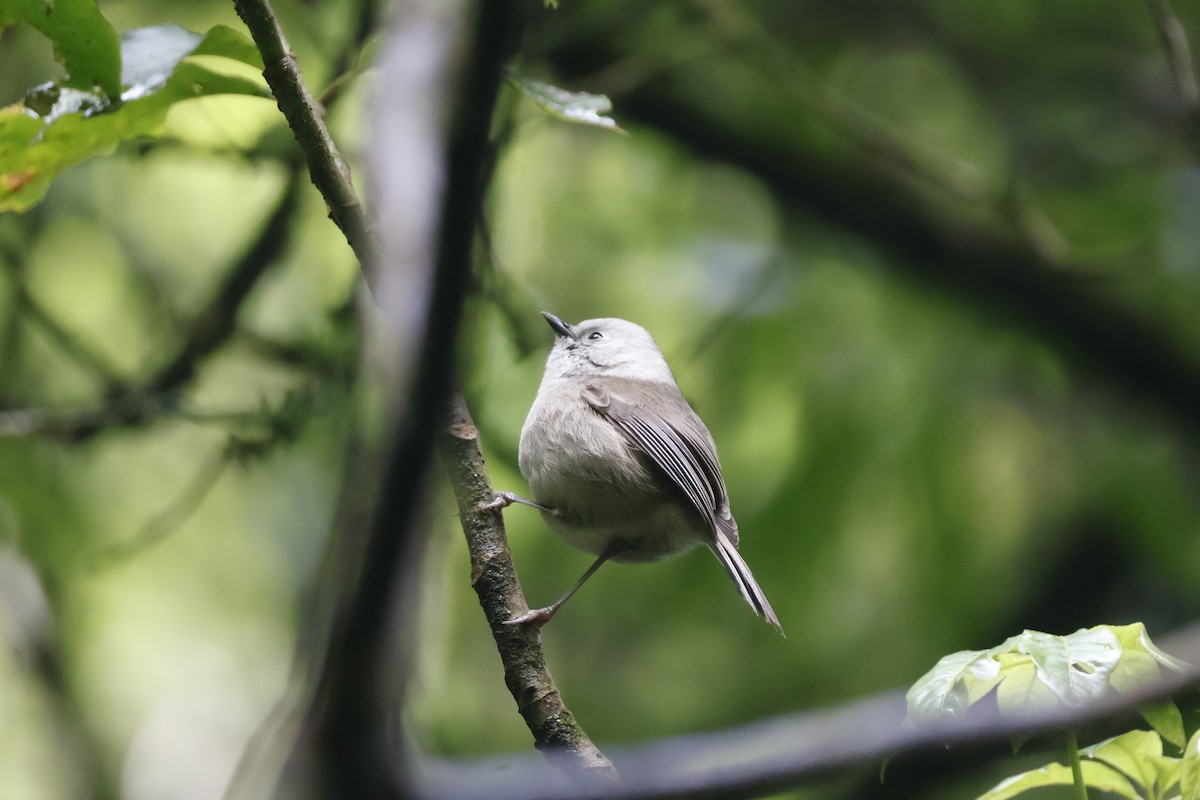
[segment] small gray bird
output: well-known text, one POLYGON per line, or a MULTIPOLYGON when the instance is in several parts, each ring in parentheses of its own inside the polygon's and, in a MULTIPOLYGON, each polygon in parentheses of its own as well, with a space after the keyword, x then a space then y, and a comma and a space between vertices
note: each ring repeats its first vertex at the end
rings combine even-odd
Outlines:
POLYGON ((711 434, 681 394, 669 367, 651 335, 643 327, 621 319, 593 319, 571 326, 552 314, 542 313, 559 337, 549 355, 540 388, 525 423, 520 440, 519 466, 536 499, 532 500, 504 491, 485 507, 500 508, 516 502, 537 508, 548 526, 570 544, 598 557, 568 592, 547 608, 534 609, 508 622, 543 626, 605 561, 648 562, 685 552, 700 544, 708 546, 724 566, 743 598, 763 617, 782 632, 778 618, 737 549, 739 536, 711 434))

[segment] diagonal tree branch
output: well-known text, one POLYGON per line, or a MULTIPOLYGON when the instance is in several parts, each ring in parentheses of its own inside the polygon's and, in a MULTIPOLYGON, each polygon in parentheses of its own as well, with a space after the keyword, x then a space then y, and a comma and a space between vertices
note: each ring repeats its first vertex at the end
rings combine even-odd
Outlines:
POLYGON ((214 295, 191 323, 188 336, 173 358, 158 370, 143 386, 141 393, 151 395, 167 393, 190 381, 200 363, 234 333, 238 314, 243 303, 260 278, 288 244, 302 185, 298 168, 289 171, 286 187, 259 236, 227 273, 214 295))
MULTIPOLYGON (((375 108, 371 154, 378 213, 388 221, 375 296, 380 313, 369 315, 362 389, 377 402, 350 445, 337 522, 327 551, 328 584, 335 596, 314 597, 309 608, 309 635, 297 657, 298 666, 311 672, 299 733, 275 793, 291 797, 300 784, 319 796, 379 798, 406 796, 410 765, 402 731, 387 725, 398 697, 403 698, 415 651, 413 614, 425 537, 420 515, 428 464, 453 369, 455 342, 464 296, 470 284, 472 234, 484 193, 482 166, 501 67, 516 40, 517 16, 513 3, 498 0, 478 4, 472 29, 464 36, 459 7, 426 0, 399 7, 382 58, 380 92, 388 99, 375 108)), ((280 92, 277 96, 289 120, 314 111, 302 98, 280 92)))
POLYGON ((51 311, 45 308, 33 294, 17 267, 20 258, 10 252, 0 252, 0 258, 11 279, 17 313, 39 327, 48 338, 52 340, 59 349, 81 367, 90 373, 107 389, 111 390, 122 383, 121 373, 104 354, 93 347, 83 338, 69 331, 58 322, 51 311))
POLYGON ((454 392, 448 405, 447 423, 438 440, 440 457, 452 483, 471 557, 471 579, 497 645, 504 667, 505 681, 539 749, 556 764, 571 774, 616 779, 616 772, 611 762, 598 750, 564 704, 546 665, 539 634, 521 626, 507 625, 506 621, 528 610, 510 554, 500 510, 479 511, 479 505, 494 497, 474 424, 462 395, 454 392))
POLYGON ((86 440, 108 429, 142 426, 173 412, 178 404, 174 394, 193 379, 201 363, 226 342, 236 331, 237 317, 244 302, 270 266, 274 264, 289 241, 304 181, 298 169, 292 167, 280 197, 258 236, 228 270, 210 299, 189 324, 183 341, 167 361, 139 383, 110 386, 107 397, 93 407, 64 412, 38 408, 0 411, 0 437, 42 435, 78 442, 86 440))
POLYGON ((369 286, 369 269, 378 245, 365 212, 352 183, 349 168, 332 139, 323 120, 323 112, 304 81, 269 0, 234 0, 235 8, 247 26, 264 59, 263 74, 306 159, 312 181, 328 204, 330 216, 342 231, 358 259, 369 286))

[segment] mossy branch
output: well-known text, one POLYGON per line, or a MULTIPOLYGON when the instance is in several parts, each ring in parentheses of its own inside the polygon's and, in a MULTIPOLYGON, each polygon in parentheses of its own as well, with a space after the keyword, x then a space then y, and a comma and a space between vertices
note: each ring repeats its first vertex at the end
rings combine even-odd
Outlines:
POLYGON ((455 391, 448 402, 446 424, 438 439, 439 454, 452 484, 471 557, 471 580, 490 627, 504 667, 505 681, 539 749, 557 766, 573 774, 615 782, 618 776, 611 762, 592 742, 564 703, 545 662, 538 632, 521 626, 507 625, 506 621, 529 610, 510 555, 502 514, 499 510, 479 510, 479 506, 494 497, 480 445, 479 436, 463 397, 455 391))

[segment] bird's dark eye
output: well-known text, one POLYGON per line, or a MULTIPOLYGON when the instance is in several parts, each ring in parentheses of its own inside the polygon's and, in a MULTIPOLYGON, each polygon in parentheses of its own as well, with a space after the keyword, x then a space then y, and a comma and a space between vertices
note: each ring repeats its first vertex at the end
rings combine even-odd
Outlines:
POLYGON ((598 340, 604 338, 603 332, 598 331, 593 331, 586 337, 590 340, 598 340))

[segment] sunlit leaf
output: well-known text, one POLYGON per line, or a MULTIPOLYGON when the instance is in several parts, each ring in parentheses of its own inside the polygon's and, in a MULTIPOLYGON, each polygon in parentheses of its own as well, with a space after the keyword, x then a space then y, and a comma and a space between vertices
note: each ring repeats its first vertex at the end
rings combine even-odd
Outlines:
POLYGON ((612 110, 612 102, 607 96, 580 92, 572 92, 528 77, 511 68, 505 71, 505 77, 510 83, 518 88, 542 110, 554 117, 567 122, 601 127, 618 132, 624 132, 611 117, 607 116, 612 110))
POLYGON ((913 720, 963 716, 970 705, 995 684, 1001 665, 988 651, 962 651, 944 657, 925 675, 912 686, 906 696, 908 713, 913 720))
POLYGON ((1109 686, 1109 677, 1120 659, 1122 650, 1116 635, 1110 629, 1100 626, 1095 628, 1077 631, 1067 636, 1058 636, 1032 631, 1025 631, 1020 638, 1017 647, 1020 652, 1026 653, 1032 658, 1037 669, 1037 676, 1065 705, 1078 706, 1103 695, 1109 686))
POLYGON ((1028 653, 1013 652, 997 656, 1002 667, 998 682, 996 694, 997 706, 1002 714, 1016 714, 1031 708, 1043 708, 1055 706, 1058 701, 1057 695, 1041 678, 1036 664, 1028 653))
MULTIPOLYGON (((1055 763, 1042 768, 1017 775, 1003 781, 981 796, 978 800, 1007 800, 1034 789, 1055 786, 1072 786, 1074 782, 1071 767, 1055 763)), ((1140 796, 1128 780, 1116 770, 1102 763, 1094 761, 1086 761, 1081 765, 1085 782, 1089 788, 1110 793, 1133 800, 1140 800, 1140 796)))
POLYGON ((98 9, 94 0, 4 0, 0 4, 0 28, 14 22, 25 22, 40 31, 52 41, 56 58, 64 64, 67 74, 61 84, 66 87, 91 92, 97 87, 106 99, 116 99, 120 92, 121 56, 119 41, 115 31, 98 9))
POLYGON ((1152 642, 1142 623, 1136 623, 1124 626, 1111 626, 1111 630, 1120 642, 1125 656, 1113 675, 1113 686, 1119 691, 1127 691, 1137 688, 1143 688, 1149 683, 1158 679, 1160 673, 1154 672, 1151 678, 1150 672, 1145 665, 1145 660, 1149 659, 1157 666, 1176 671, 1183 671, 1191 668, 1187 663, 1164 652, 1152 642), (1129 658, 1130 654, 1135 654, 1135 658, 1129 658))
MULTIPOLYGON (((956 652, 940 660, 934 668, 913 685, 907 696, 910 718, 962 717, 973 704, 995 688, 997 705, 1002 714, 1019 714, 1035 708, 1084 705, 1112 690, 1127 692, 1145 687, 1160 677, 1160 668, 1180 669, 1187 666, 1153 646, 1141 624, 1119 627, 1101 625, 1062 636, 1027 630, 988 650, 956 652)), ((1183 735, 1182 719, 1173 704, 1167 703, 1143 709, 1143 715, 1166 741, 1182 747, 1183 735)))
POLYGON ((1200 800, 1200 731, 1197 731, 1187 743, 1180 761, 1180 780, 1181 800, 1200 800))

